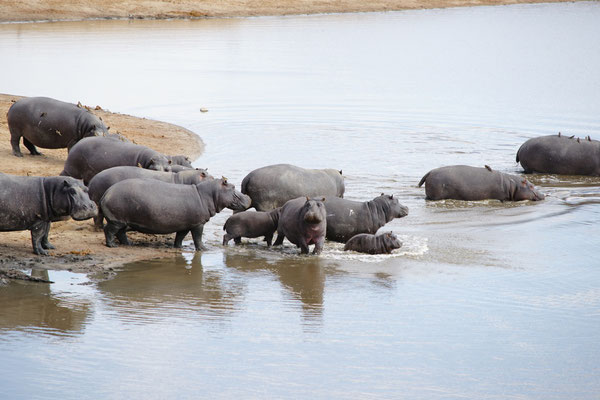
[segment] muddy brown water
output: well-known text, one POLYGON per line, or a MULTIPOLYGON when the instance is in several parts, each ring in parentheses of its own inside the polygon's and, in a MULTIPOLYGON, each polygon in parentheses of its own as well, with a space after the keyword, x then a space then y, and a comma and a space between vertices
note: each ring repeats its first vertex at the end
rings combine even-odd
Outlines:
POLYGON ((198 133, 206 143, 206 153, 194 164, 238 184, 254 168, 278 162, 343 169, 347 184, 346 198, 366 201, 382 192, 393 193, 411 210, 409 216, 385 226, 399 235, 405 246, 390 256, 367 256, 344 253, 341 245, 328 243, 320 257, 301 257, 289 243, 280 250, 267 249, 258 239, 241 246, 221 246, 222 226, 230 210, 212 219, 205 230, 206 252, 194 253, 189 241, 179 257, 128 265, 98 277, 49 270, 50 284, 15 283, 0 288, 0 384, 5 398, 380 398, 481 398, 594 399, 600 391, 600 250, 600 178, 535 175, 529 178, 549 196, 541 203, 426 201, 417 181, 432 168, 449 164, 489 165, 503 172, 520 173, 514 153, 530 137, 554 133, 600 138, 600 4, 592 2, 363 14, 182 21, 98 21, 0 25, 0 46, 3 60, 0 87, 9 94, 44 95, 180 124, 198 133))

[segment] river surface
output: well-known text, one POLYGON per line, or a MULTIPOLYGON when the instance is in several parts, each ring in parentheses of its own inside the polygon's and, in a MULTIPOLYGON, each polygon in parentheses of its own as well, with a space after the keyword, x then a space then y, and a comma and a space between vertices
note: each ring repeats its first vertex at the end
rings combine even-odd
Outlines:
POLYGON ((489 165, 503 172, 520 173, 515 150, 530 137, 559 133, 600 139, 600 2, 581 2, 362 14, 162 21, 98 21, 0 25, 0 92, 23 95, 43 95, 179 124, 200 134, 207 150, 194 164, 238 184, 250 170, 282 161, 306 167, 342 169, 346 178, 346 198, 365 201, 385 192, 398 196, 411 214, 384 227, 397 233, 405 245, 391 256, 367 256, 344 253, 341 245, 327 243, 322 256, 301 257, 290 243, 273 251, 257 240, 223 248, 221 227, 232 211, 224 211, 209 222, 204 233, 208 251, 194 254, 189 241, 179 257, 127 265, 100 278, 50 270, 51 285, 14 283, 0 288, 0 346, 2 399, 72 398, 217 398, 598 399, 600 382, 600 178, 541 175, 529 177, 548 197, 544 202, 426 202, 418 181, 430 169, 449 164, 489 165))

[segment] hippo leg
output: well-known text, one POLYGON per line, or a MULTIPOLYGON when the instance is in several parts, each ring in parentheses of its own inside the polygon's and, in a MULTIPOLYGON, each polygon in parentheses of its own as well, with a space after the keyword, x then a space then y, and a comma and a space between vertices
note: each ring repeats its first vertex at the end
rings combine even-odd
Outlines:
POLYGON ((23 142, 26 148, 30 151, 31 155, 43 155, 37 149, 29 140, 24 137, 23 138, 23 142))
POLYGON ((13 131, 15 130, 9 129, 11 134, 11 139, 10 141, 13 155, 19 157, 23 157, 23 154, 21 153, 20 146, 20 141, 21 135, 13 131))
POLYGON ((227 245, 229 241, 233 238, 233 236, 227 233, 223 236, 223 243, 221 243, 225 246, 227 245))
POLYGON ((103 229, 104 224, 103 223, 104 216, 103 214, 100 206, 98 206, 98 211, 97 216, 93 217, 94 223, 96 229, 99 230, 103 229))
POLYGON ((273 234, 269 234, 271 235, 265 235, 264 240, 267 244, 268 247, 270 247, 272 243, 273 234))
POLYGON ((207 248, 203 245, 202 241, 202 237, 204 225, 200 225, 192 229, 191 231, 194 244, 197 251, 203 251, 207 248))
POLYGON ((32 225, 31 232, 33 252, 38 255, 48 255, 47 251, 43 248, 42 244, 43 238, 49 228, 50 222, 38 221, 32 225))
POLYGON ((176 232, 176 235, 174 243, 174 248, 180 248, 182 247, 182 243, 185 237, 189 232, 188 230, 186 230, 182 231, 176 232))
POLYGON ((304 241, 301 241, 299 245, 297 246, 299 246, 301 250, 301 254, 309 254, 309 248, 308 244, 304 241))
POLYGON ((236 237, 235 236, 234 241, 236 245, 240 245, 241 243, 241 237, 236 237))
POLYGON ((107 247, 118 247, 115 241, 115 237, 122 244, 128 245, 129 243, 126 234, 127 225, 125 224, 109 220, 104 227, 105 238, 107 247))
POLYGON ((324 242, 324 238, 325 237, 321 238, 315 243, 315 246, 313 250, 313 254, 317 254, 316 255, 320 254, 323 248, 324 242))
POLYGON ((50 228, 50 223, 48 223, 43 237, 41 242, 41 246, 45 249, 55 249, 55 246, 54 246, 49 242, 48 237, 49 232, 50 228))

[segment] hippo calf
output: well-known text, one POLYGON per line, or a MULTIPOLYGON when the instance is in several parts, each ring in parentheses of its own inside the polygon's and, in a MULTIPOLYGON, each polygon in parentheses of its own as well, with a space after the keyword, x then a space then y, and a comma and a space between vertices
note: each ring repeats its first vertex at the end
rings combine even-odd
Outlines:
POLYGON ((51 223, 69 215, 76 220, 83 220, 96 216, 97 208, 94 202, 90 200, 86 188, 81 181, 70 177, 32 177, 14 176, 0 173, 0 231, 12 231, 31 230, 33 253, 41 255, 48 255, 46 250, 55 248, 47 241, 51 223))
POLYGON ((280 209, 276 209, 268 212, 254 211, 245 211, 234 214, 228 218, 223 228, 227 232, 223 238, 223 245, 226 245, 232 238, 236 244, 241 244, 241 237, 255 238, 264 236, 264 241, 267 241, 267 246, 271 246, 273 235, 277 229, 280 209))
POLYGON ((11 137, 12 154, 18 157, 23 157, 20 148, 20 138, 23 137, 24 145, 32 155, 41 155, 35 146, 52 149, 65 148, 71 149, 82 138, 93 136, 103 136, 108 134, 108 128, 100 119, 85 108, 81 108, 76 105, 45 97, 31 97, 18 100, 10 108, 7 114, 7 120, 11 137))
MULTIPOLYGON (((100 206, 100 201, 107 189, 116 183, 123 180, 136 178, 145 179, 151 179, 169 183, 190 185, 199 183, 205 180, 214 178, 204 170, 200 169, 189 169, 176 173, 151 170, 137 167, 127 166, 120 166, 107 169, 100 172, 91 179, 88 185, 90 198, 99 206, 100 206)), ((103 215, 100 207, 98 213, 94 219, 96 226, 102 229, 103 223, 103 215)))
POLYGON ((326 211, 324 199, 317 200, 306 197, 301 197, 286 202, 282 207, 280 213, 277 230, 278 236, 274 245, 281 245, 286 237, 292 243, 300 247, 302 254, 308 254, 309 250, 309 245, 314 244, 313 254, 320 254, 324 244, 327 225, 326 211))
POLYGON ((251 172, 242 180, 241 192, 248 195, 252 198, 252 206, 258 211, 268 211, 280 207, 289 200, 305 196, 311 197, 318 196, 332 196, 343 197, 345 188, 342 172, 334 169, 306 169, 288 164, 278 164, 260 168, 251 172))
POLYGON ((146 179, 130 179, 118 182, 106 191, 100 202, 103 213, 107 221, 104 230, 107 247, 116 247, 115 238, 122 244, 129 244, 125 231, 132 230, 152 234, 163 234, 176 233, 174 247, 181 248, 184 237, 191 231, 196 250, 205 250, 202 240, 204 224, 213 216, 224 208, 242 211, 250 206, 250 198, 235 190, 234 186, 223 179, 209 180, 193 185, 181 185, 146 179))
POLYGON ((170 161, 172 166, 176 165, 189 168, 193 168, 192 165, 191 161, 189 157, 184 155, 166 155, 167 159, 170 161))
POLYGON ((495 199, 503 201, 542 200, 546 197, 540 192, 527 180, 517 176, 494 171, 488 166, 481 168, 461 165, 437 168, 430 171, 419 182, 419 187, 425 183, 426 199, 431 200, 450 199, 475 201, 489 199, 495 199))
POLYGON ((91 179, 100 172, 106 169, 117 166, 139 166, 143 168, 161 171, 171 171, 170 163, 166 156, 148 147, 118 140, 101 137, 89 137, 81 140, 72 148, 68 155, 61 175, 66 176, 71 176, 83 180, 87 186, 91 179))
POLYGON ((326 239, 334 241, 344 243, 354 236, 361 233, 376 233, 378 229, 394 219, 405 217, 408 213, 408 208, 404 206, 392 195, 382 194, 372 200, 364 202, 353 201, 334 197, 327 197, 325 202, 327 210, 327 228, 326 239))
POLYGON ((399 248, 403 245, 398 238, 391 232, 387 232, 381 235, 367 234, 359 234, 352 237, 344 246, 344 251, 353 251, 371 254, 389 254, 394 250, 399 248))
POLYGON ((516 156, 516 162, 521 163, 525 173, 534 173, 532 172, 572 175, 577 175, 600 176, 600 141, 592 140, 589 136, 584 139, 574 138, 574 136, 566 137, 560 134, 533 138, 528 140, 520 146, 516 156))

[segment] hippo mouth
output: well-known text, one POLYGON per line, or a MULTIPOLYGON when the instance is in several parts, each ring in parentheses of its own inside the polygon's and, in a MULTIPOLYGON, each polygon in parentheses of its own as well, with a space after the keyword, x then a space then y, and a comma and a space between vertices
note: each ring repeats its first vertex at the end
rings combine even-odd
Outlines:
POLYGON ((81 208, 77 210, 73 210, 70 215, 75 220, 80 221, 95 217, 96 217, 98 213, 98 209, 95 203, 91 202, 91 206, 88 206, 81 208))
POLYGON ((246 195, 241 193, 235 192, 233 198, 233 200, 231 204, 228 208, 229 208, 235 211, 243 211, 247 209, 251 206, 251 199, 250 197, 246 195))
POLYGON ((304 218, 304 221, 309 224, 318 224, 322 222, 322 218, 318 215, 314 214, 306 214, 304 218))

